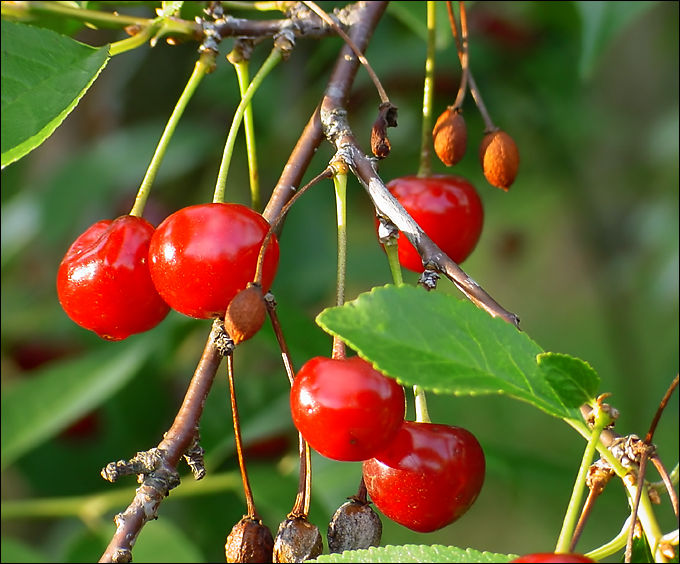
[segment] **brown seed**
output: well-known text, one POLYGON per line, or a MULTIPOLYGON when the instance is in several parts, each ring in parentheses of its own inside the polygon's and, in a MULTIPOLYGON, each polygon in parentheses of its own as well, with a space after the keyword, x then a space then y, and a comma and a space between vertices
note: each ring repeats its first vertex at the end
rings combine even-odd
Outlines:
POLYGON ((261 521, 245 515, 232 529, 227 538, 225 545, 226 562, 231 563, 257 563, 255 562, 267 563, 272 562, 273 547, 274 543, 272 535, 268 528, 261 521))
POLYGON ((479 155, 484 174, 489 183, 494 186, 507 191, 514 181, 517 174, 519 163, 519 154, 518 149, 512 137, 502 130, 498 130, 486 134, 481 142, 479 155))
POLYGON ((322 538, 317 527, 309 522, 306 517, 289 517, 280 524, 274 543, 273 556, 273 561, 278 563, 299 562, 315 558, 321 554, 323 550, 323 543, 322 538))
POLYGON ((264 323, 266 316, 266 308, 261 288, 254 284, 249 284, 246 288, 237 293, 228 306, 225 315, 224 325, 225 329, 236 345, 251 338, 257 333, 264 323))
POLYGON ((451 166, 459 162, 463 157, 466 151, 467 141, 467 133, 466 124, 462 114, 459 109, 447 108, 438 118, 433 129, 433 139, 435 151, 442 162, 447 166, 451 166))
POLYGON ((332 553, 340 553, 346 550, 366 549, 372 546, 379 546, 382 532, 382 524, 380 518, 368 503, 363 503, 355 499, 350 499, 338 508, 330 521, 327 534, 329 550, 332 553))

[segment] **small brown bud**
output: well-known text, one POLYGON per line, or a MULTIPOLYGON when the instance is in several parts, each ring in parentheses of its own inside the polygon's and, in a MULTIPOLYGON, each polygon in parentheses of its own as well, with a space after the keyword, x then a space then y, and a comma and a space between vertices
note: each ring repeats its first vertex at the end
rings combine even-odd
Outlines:
POLYGON ((467 134, 466 123, 460 110, 449 107, 438 118, 433 129, 433 140, 435 151, 442 163, 448 166, 454 165, 462 159, 466 151, 467 143, 467 134))
POLYGON ((257 333, 264 323, 266 316, 266 307, 261 289, 258 285, 250 284, 242 290, 232 299, 227 308, 225 315, 224 325, 225 329, 236 345, 251 338, 257 333))
POLYGON ((486 134, 481 142, 479 155, 484 174, 489 183, 494 186, 507 191, 514 181, 517 174, 519 163, 519 154, 518 149, 512 137, 503 131, 497 130, 486 134))
POLYGON ((330 553, 340 553, 346 550, 366 549, 372 546, 379 546, 382 532, 382 524, 380 518, 368 503, 364 503, 355 499, 350 499, 336 510, 329 524, 327 536, 330 553))
POLYGON ((245 515, 232 529, 226 540, 225 549, 226 561, 229 563, 265 563, 272 562, 273 547, 274 543, 272 535, 270 531, 261 521, 245 515))
POLYGON ((379 114, 373 125, 371 132, 371 148, 373 153, 377 158, 382 159, 387 157, 391 150, 391 144, 387 135, 387 127, 397 127, 397 107, 386 101, 379 106, 379 114))
POLYGON ((323 550, 323 543, 322 538, 317 527, 309 522, 306 517, 289 517, 284 521, 280 525, 275 539, 273 553, 273 562, 279 563, 300 562, 315 558, 321 554, 323 550))

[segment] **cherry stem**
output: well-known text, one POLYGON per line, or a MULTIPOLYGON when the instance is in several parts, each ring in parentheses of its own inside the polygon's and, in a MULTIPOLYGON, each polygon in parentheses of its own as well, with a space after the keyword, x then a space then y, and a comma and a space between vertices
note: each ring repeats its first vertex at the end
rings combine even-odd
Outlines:
POLYGON ((263 266, 265 254, 267 248, 273 235, 278 229, 281 223, 286 216, 288 211, 297 200, 310 188, 325 178, 331 178, 334 174, 331 167, 328 167, 297 191, 281 209, 276 219, 272 222, 268 231, 263 241, 259 251, 253 283, 261 286, 263 274, 263 266))
POLYGON ((260 519, 255 507, 253 496, 246 469, 242 446, 242 438, 239 418, 237 404, 234 380, 234 367, 233 354, 227 354, 228 379, 233 425, 234 429, 235 443, 239 465, 247 507, 247 514, 249 518, 256 520, 260 519))
MULTIPOLYGON (((301 433, 298 432, 300 465, 298 490, 295 502, 291 511, 288 515, 289 518, 298 517, 306 517, 309 512, 309 508, 311 500, 311 456, 309 448, 301 433)), ((280 349, 285 370, 289 380, 291 387, 293 385, 295 372, 287 344, 285 340, 278 316, 276 313, 276 303, 273 294, 267 293, 265 296, 265 303, 270 320, 280 349)))
POLYGON ((415 403, 415 421, 420 422, 430 423, 431 421, 429 415, 426 396, 425 389, 418 385, 414 385, 413 387, 415 403))
POLYGON ((590 485, 589 486, 589 492, 583 507, 581 514, 577 523, 571 540, 569 545, 568 552, 573 553, 583 531, 586 523, 589 517, 595 502, 603 491, 607 480, 590 485))
POLYGON ((459 2, 461 47, 459 57, 461 65, 461 81, 457 95, 453 107, 456 110, 460 110, 463 104, 468 85, 469 73, 469 60, 468 37, 466 12, 464 2, 459 2))
POLYGON ((357 493, 355 497, 356 500, 364 504, 368 503, 367 491, 367 487, 366 487, 364 478, 362 473, 357 493))
MULTIPOLYGON (((494 124, 484 102, 473 76, 468 63, 463 64, 463 45, 460 39, 455 17, 453 10, 451 1, 447 1, 447 9, 450 25, 457 49, 458 54, 462 67, 467 68, 467 78, 468 86, 476 105, 485 124, 485 132, 495 131, 498 129, 494 124)), ((461 9, 464 10, 464 6, 461 1, 461 9)))
MULTIPOLYGON (((249 178, 251 197, 251 207, 259 212, 261 204, 255 133, 254 128, 254 121, 252 103, 248 103, 245 110, 243 118, 249 173, 249 178)), ((227 57, 234 67, 238 79, 240 94, 243 99, 249 82, 249 52, 251 45, 245 45, 247 40, 243 39, 239 39, 231 53, 227 57)))
MULTIPOLYGON (((347 184, 347 172, 348 168, 342 159, 336 159, 330 164, 334 171, 333 180, 335 192, 337 227, 337 271, 336 294, 336 306, 342 306, 345 301, 346 262, 347 260, 347 232, 346 228, 347 212, 347 196, 346 192, 347 184)), ((345 349, 344 344, 336 335, 333 338, 332 358, 345 358, 345 349)))
POLYGON ((220 203, 224 202, 227 177, 237 134, 242 120, 247 109, 250 105, 251 100, 264 79, 275 66, 283 59, 282 50, 275 41, 274 47, 242 95, 241 100, 235 112, 225 145, 223 155, 218 174, 213 200, 214 203, 220 203))
POLYGON ((423 94, 420 155, 417 176, 422 177, 428 177, 431 173, 432 116, 434 89, 435 59, 436 24, 436 4, 433 0, 428 0, 426 4, 427 10, 427 45, 423 94))
MULTIPOLYGON (((658 486, 654 489, 661 490, 665 489, 669 496, 676 518, 678 518, 678 496, 674 489, 673 480, 673 475, 670 475, 663 464, 658 455, 653 455, 651 459, 662 479, 658 486)), ((675 484, 677 484, 678 472, 678 466, 677 463, 672 473, 675 477, 675 484)))
POLYGON ((578 518, 580 506, 586 484, 588 470, 592 462, 602 432, 613 420, 608 409, 602 402, 607 396, 602 394, 597 400, 593 409, 594 421, 592 430, 582 458, 565 516, 555 550, 556 553, 567 553, 574 533, 576 523, 578 518))
POLYGON ((167 148, 179 121, 188 103, 204 76, 214 68, 215 62, 215 53, 208 49, 201 54, 185 87, 176 104, 163 132, 136 196, 130 215, 141 217, 153 183, 166 152, 167 148))
POLYGON ((390 101, 378 77, 364 55, 354 42, 334 20, 322 9, 314 1, 303 1, 302 3, 317 15, 336 31, 336 32, 350 48, 367 71, 376 88, 382 104, 388 103, 389 105, 390 101))

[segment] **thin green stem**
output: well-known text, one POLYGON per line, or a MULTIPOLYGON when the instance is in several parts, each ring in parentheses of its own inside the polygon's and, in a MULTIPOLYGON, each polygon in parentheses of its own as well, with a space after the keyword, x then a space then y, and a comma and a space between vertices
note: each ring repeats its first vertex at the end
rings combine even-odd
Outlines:
MULTIPOLYGON (((336 306, 343 306, 345 299, 346 263, 347 257, 347 232, 346 228, 347 208, 346 188, 347 186, 347 167, 345 163, 337 161, 331 165, 334 171, 333 178, 335 192, 337 225, 337 271, 336 294, 336 306)), ((332 349, 332 358, 337 359, 342 359, 346 358, 346 351, 344 342, 338 337, 334 335, 332 349)))
POLYGON ((436 27, 436 6, 434 1, 428 0, 427 5, 427 51, 425 69, 425 77, 423 91, 423 99, 421 133, 421 147, 418 172, 416 176, 425 177, 431 175, 431 148, 432 126, 432 112, 434 89, 435 53, 436 27))
POLYGON ((275 46, 256 74, 243 95, 234 115, 225 146, 216 184, 214 195, 213 202, 218 203, 224 202, 225 191, 228 172, 233 152, 236 136, 245 112, 255 93, 265 78, 274 67, 282 60, 283 56, 280 50, 275 46))
POLYGON ((558 553, 565 553, 569 551, 570 544, 579 515, 581 504, 586 486, 586 480, 589 468, 592 462, 599 441, 600 435, 606 426, 610 424, 612 420, 607 410, 603 409, 598 401, 593 411, 595 417, 592 431, 585 449, 564 519, 562 529, 559 536, 555 550, 558 553))
POLYGON ((167 147, 179 121, 188 103, 204 76, 214 68, 215 60, 215 53, 208 50, 201 54, 185 87, 167 123, 139 189, 130 214, 141 217, 153 183, 166 151, 167 147))
MULTIPOLYGON (((251 205, 253 209, 259 211, 261 207, 261 202, 257 161, 256 142, 254 127, 254 122, 252 105, 250 102, 245 109, 243 120, 247 152, 251 198, 251 205)), ((243 98, 249 82, 249 60, 241 60, 233 63, 238 79, 240 94, 243 98)))
POLYGON ((413 388, 415 403, 415 421, 420 422, 430 423, 431 421, 429 415, 426 396, 425 391, 421 386, 415 385, 413 388))
POLYGON ((347 241, 346 220, 347 200, 346 196, 347 178, 347 172, 336 172, 333 177, 335 192, 337 223, 337 276, 336 299, 336 305, 340 306, 344 304, 345 296, 346 263, 347 253, 347 241))
POLYGON ((110 44, 109 53, 112 57, 133 49, 140 47, 145 44, 155 35, 159 28, 158 23, 153 23, 145 27, 139 32, 132 36, 110 44))
POLYGON ((403 284, 403 277, 401 267, 398 256, 398 245, 397 238, 395 237, 389 239, 384 245, 385 250, 394 283, 398 286, 403 284))

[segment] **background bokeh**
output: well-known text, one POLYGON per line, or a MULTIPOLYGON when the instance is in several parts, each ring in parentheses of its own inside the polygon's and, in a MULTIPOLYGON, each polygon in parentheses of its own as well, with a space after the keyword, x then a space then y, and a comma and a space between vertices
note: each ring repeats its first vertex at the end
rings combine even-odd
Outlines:
MULTIPOLYGON (((462 174, 476 184, 486 209, 481 241, 463 266, 500 304, 519 315, 523 330, 546 350, 572 354, 589 362, 602 377, 602 389, 621 413, 617 431, 645 435, 660 400, 678 369, 678 3, 672 2, 469 2, 470 66, 495 123, 513 135, 522 154, 518 178, 508 193, 490 187, 483 177, 476 153, 484 126, 469 94, 464 107, 468 128, 468 155, 452 170, 433 159, 433 172, 462 174)), ((93 222, 128 212, 167 118, 195 62, 195 46, 158 44, 114 57, 75 110, 42 146, 2 171, 2 393, 23 382, 84 368, 118 381, 104 402, 90 406, 83 389, 82 409, 65 420, 55 415, 50 434, 2 465, 3 561, 88 562, 98 558, 113 533, 112 517, 132 499, 134 479, 110 486, 98 476, 104 464, 155 446, 172 421, 209 332, 209 323, 172 313, 155 330, 122 343, 105 343, 69 321, 56 300, 55 277, 59 262, 72 240, 93 222)), ((585 443, 570 427, 527 405, 503 397, 429 397, 433 421, 463 426, 474 432, 486 451, 488 466, 485 488, 467 516, 434 534, 418 534, 384 520, 383 544, 438 543, 511 554, 553 549, 585 443)), ((136 562, 220 561, 226 535, 245 510, 234 453, 225 367, 210 393, 200 427, 209 475, 200 483, 187 476, 161 507, 159 520, 144 528, 134 552, 136 562)), ((288 384, 272 332, 267 327, 235 355, 238 398, 255 500, 265 521, 274 531, 294 502, 296 479, 295 436, 287 406, 288 384)), ((282 233, 280 269, 273 287, 281 321, 297 367, 315 355, 330 355, 331 339, 314 324, 314 315, 335 301, 335 204, 331 181, 312 188, 291 210, 282 233)), ((204 80, 181 121, 155 185, 144 216, 156 224, 179 207, 211 200, 224 142, 239 97, 236 76, 222 56, 217 70, 204 80)), ((292 56, 269 76, 254 99, 260 177, 266 201, 300 132, 320 98, 341 39, 300 40, 292 56)), ((399 112, 399 127, 389 130, 393 154, 379 165, 384 180, 416 172, 418 165, 424 58, 425 3, 392 2, 366 54, 399 112)), ((387 263, 375 237, 371 203, 358 181, 349 181, 347 299, 391 280, 387 263)), ((359 485, 360 464, 333 462, 314 455, 312 519, 324 532, 330 515, 359 485)), ((613 482, 598 502, 578 548, 587 552, 619 532, 628 512, 622 487, 613 482)), ((436 71, 435 117, 455 99, 460 70, 441 2, 436 71)), ((350 106, 350 123, 366 148, 379 100, 364 70, 359 71, 350 106)), ((660 423, 655 439, 662 458, 671 469, 678 461, 678 405, 676 393, 660 423)), ((239 141, 229 176, 227 200, 249 202, 245 150, 239 141)), ((121 37, 115 31, 81 30, 76 37, 96 46, 121 37)), ((306 177, 320 173, 333 153, 327 144, 318 151, 306 177)), ((665 531, 675 527, 667 502, 657 511, 665 531)), ((265 58, 269 47, 266 41, 254 51, 253 70, 265 58)), ((120 10, 152 14, 150 7, 121 4, 120 10)), ((442 280, 438 290, 458 295, 452 283, 442 280)))

